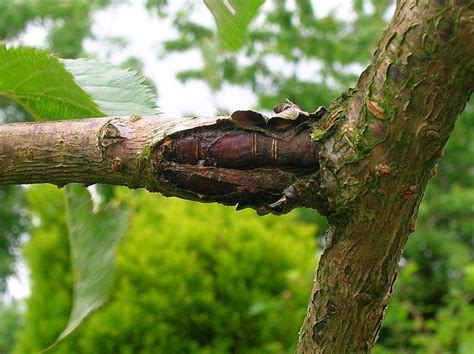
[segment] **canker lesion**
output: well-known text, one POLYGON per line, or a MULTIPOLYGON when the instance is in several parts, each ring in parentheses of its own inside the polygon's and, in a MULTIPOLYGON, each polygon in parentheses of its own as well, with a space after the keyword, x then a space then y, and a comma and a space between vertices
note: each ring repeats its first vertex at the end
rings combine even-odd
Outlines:
POLYGON ((181 197, 203 201, 213 201, 240 207, 252 207, 261 214, 287 212, 298 204, 298 194, 294 186, 308 176, 316 172, 319 168, 318 156, 319 152, 319 145, 311 140, 308 129, 301 129, 301 122, 294 126, 289 124, 287 129, 253 129, 238 127, 234 123, 222 123, 214 125, 192 129, 171 134, 154 148, 155 161, 158 161, 155 171, 157 178, 164 183, 173 187, 170 191, 177 190, 181 197))
POLYGON ((264 168, 280 168, 301 171, 306 169, 313 170, 318 167, 318 145, 311 141, 309 134, 304 130, 287 136, 283 135, 281 137, 269 136, 264 133, 233 128, 225 129, 218 127, 206 127, 189 132, 185 132, 173 137, 168 137, 161 146, 163 160, 192 165, 220 167, 239 169, 264 168))

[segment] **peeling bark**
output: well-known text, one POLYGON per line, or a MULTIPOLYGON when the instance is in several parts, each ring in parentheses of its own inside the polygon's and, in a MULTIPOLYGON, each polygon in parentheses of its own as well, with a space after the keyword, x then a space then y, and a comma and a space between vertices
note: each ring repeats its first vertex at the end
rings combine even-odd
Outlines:
POLYGON ((116 117, 35 123, 23 123, 0 125, 0 184, 54 183, 60 186, 73 182, 86 184, 103 183, 127 186, 131 188, 143 188, 166 195, 207 202, 219 202, 223 204, 254 208, 261 214, 272 212, 278 214, 287 212, 295 207, 305 205, 306 200, 298 196, 307 194, 304 188, 304 182, 319 169, 318 161, 319 145, 310 140, 308 124, 323 115, 323 110, 311 114, 297 110, 293 117, 283 117, 281 112, 269 118, 254 111, 237 111, 230 117, 177 119, 161 117, 116 117))

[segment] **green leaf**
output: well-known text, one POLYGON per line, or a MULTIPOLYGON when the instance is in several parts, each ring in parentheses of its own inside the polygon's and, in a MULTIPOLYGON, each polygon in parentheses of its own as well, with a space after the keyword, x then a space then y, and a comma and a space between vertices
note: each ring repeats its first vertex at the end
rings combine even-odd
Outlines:
MULTIPOLYGON (((95 310, 105 303, 108 299, 111 291, 114 277, 115 257, 115 247, 125 232, 129 214, 124 210, 109 207, 96 213, 92 213, 92 206, 89 193, 86 188, 76 185, 67 185, 65 191, 72 268, 74 272, 74 282, 73 305, 67 327, 60 335, 53 346, 67 337, 95 310)), ((150 89, 133 72, 119 68, 109 64, 91 60, 78 59, 62 61, 68 70, 73 74, 76 81, 84 90, 88 92, 99 106, 107 115, 156 114, 154 95, 150 93, 150 89)))
POLYGON ((0 94, 8 97, 18 102, 37 119, 61 119, 91 117, 99 117, 104 115, 92 98, 77 85, 73 77, 59 60, 43 51, 28 47, 8 48, 0 43, 0 94))
POLYGON ((143 79, 139 78, 135 72, 117 67, 110 64, 88 59, 70 59, 66 60, 62 60, 67 70, 72 73, 76 82, 87 92, 91 95, 102 111, 110 115, 127 115, 131 114, 152 115, 157 114, 154 95, 149 87, 144 84, 143 79))
POLYGON ((87 189, 77 184, 69 184, 65 189, 66 210, 74 283, 73 305, 68 324, 53 345, 54 346, 74 331, 87 316, 106 302, 112 289, 114 276, 115 252, 117 245, 127 229, 128 217, 128 210, 120 206, 113 207, 110 205, 94 212, 91 197, 87 189))
POLYGON ((231 50, 238 50, 244 42, 247 32, 247 28, 250 23, 257 14, 259 8, 266 0, 204 0, 204 2, 214 16, 217 26, 219 39, 224 48, 231 50))
MULTIPOLYGON (((15 100, 26 109, 37 119, 59 119, 93 117, 109 115, 148 114, 156 114, 154 97, 149 88, 131 71, 117 68, 112 65, 91 60, 60 60, 44 52, 31 48, 8 48, 0 43, 0 94, 15 100)), ((112 288, 115 260, 115 248, 125 231, 128 217, 126 210, 109 207, 94 213, 89 192, 83 187, 76 185, 70 185, 65 188, 72 268, 74 272, 74 283, 73 304, 68 325, 50 349, 74 331, 88 315, 107 301, 112 288)))
POLYGON ((43 51, 26 47, 8 48, 0 43, 0 94, 8 97, 18 102, 37 119, 53 120, 75 118, 98 117, 108 115, 124 115, 133 114, 152 115, 157 113, 154 96, 150 88, 132 71, 116 67, 110 64, 87 59, 61 60, 43 51))

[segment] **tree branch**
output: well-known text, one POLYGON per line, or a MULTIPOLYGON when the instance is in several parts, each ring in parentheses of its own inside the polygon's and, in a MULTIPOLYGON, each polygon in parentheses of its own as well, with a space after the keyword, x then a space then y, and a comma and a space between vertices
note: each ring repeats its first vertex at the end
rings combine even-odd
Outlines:
POLYGON ((261 213, 284 213, 296 206, 306 205, 306 200, 298 195, 306 195, 303 182, 318 170, 318 144, 312 142, 309 136, 309 122, 325 112, 321 111, 314 116, 297 110, 294 121, 280 116, 269 118, 252 111, 237 111, 230 117, 177 119, 161 117, 141 117, 103 118, 62 121, 0 125, 0 184, 54 183, 60 186, 73 182, 86 184, 103 183, 127 186, 131 188, 143 188, 169 196, 177 196, 188 199, 254 208, 261 213))
POLYGON ((376 342, 384 312, 391 294, 398 263, 409 234, 415 230, 418 208, 429 179, 435 172, 436 165, 457 117, 463 109, 473 89, 474 47, 474 14, 472 1, 407 1, 399 1, 392 22, 381 38, 371 66, 362 74, 355 90, 342 97, 334 106, 326 119, 315 124, 313 136, 317 139, 328 126, 335 125, 334 132, 329 138, 321 137, 319 196, 323 195, 331 227, 326 239, 326 248, 320 262, 306 318, 300 333, 297 353, 331 353, 368 352, 376 342))

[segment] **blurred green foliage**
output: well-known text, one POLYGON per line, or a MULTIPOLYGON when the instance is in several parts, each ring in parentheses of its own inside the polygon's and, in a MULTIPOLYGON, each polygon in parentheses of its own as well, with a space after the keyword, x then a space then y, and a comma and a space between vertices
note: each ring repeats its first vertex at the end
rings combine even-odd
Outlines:
POLYGON ((9 353, 13 352, 16 343, 15 339, 17 332, 22 326, 22 319, 19 315, 21 310, 20 308, 21 304, 17 301, 13 301, 5 302, 0 301, 0 353, 9 353))
POLYGON ((84 39, 91 36, 92 15, 93 11, 107 6, 115 0, 2 0, 0 3, 0 40, 10 40, 14 39, 27 28, 28 25, 46 25, 49 27, 48 38, 48 46, 50 50, 59 56, 65 58, 74 58, 78 56, 84 55, 82 44, 84 39))
MULTIPOLYGON (((84 325, 81 331, 60 346, 58 352, 115 353, 156 352, 155 347, 169 353, 184 352, 214 353, 237 352, 281 353, 292 348, 306 308, 315 249, 310 236, 316 232, 308 224, 323 225, 324 219, 305 209, 283 218, 266 217, 257 219, 251 212, 236 212, 215 205, 200 205, 138 193, 115 192, 105 187, 107 199, 122 198, 130 202, 134 211, 131 229, 119 252, 120 272, 113 301, 84 325)), ((225 84, 248 86, 258 95, 258 107, 268 109, 288 97, 308 111, 330 101, 355 82, 361 68, 368 63, 385 24, 391 0, 354 0, 354 17, 347 21, 339 18, 334 12, 320 17, 317 2, 306 0, 287 1, 281 0, 268 1, 248 32, 249 39, 238 53, 223 52, 219 49, 213 28, 196 21, 191 15, 200 3, 190 0, 176 13, 170 12, 167 0, 147 0, 148 10, 163 16, 171 16, 178 34, 176 39, 165 42, 162 55, 198 49, 203 59, 203 68, 184 71, 180 76, 183 80, 200 79, 217 91, 225 84)), ((439 164, 439 173, 430 183, 420 210, 417 228, 406 247, 392 298, 389 304, 375 353, 471 353, 474 346, 474 106, 471 99, 451 136, 444 157, 439 164)), ((65 325, 70 304, 71 282, 62 202, 57 189, 33 187, 29 193, 30 209, 36 216, 31 240, 23 249, 32 273, 32 294, 27 303, 24 328, 19 335, 16 353, 31 353, 50 344, 65 325)), ((35 18, 33 10, 16 8, 11 16, 35 18)), ((12 22, 0 20, 0 34, 12 22)), ((0 341, 10 334, 14 331, 0 332, 0 341)), ((15 308, 10 309, 10 319, 16 313, 15 308)), ((83 21, 90 21, 90 15, 83 15, 83 21)), ((5 0, 11 6, 17 1, 5 0)), ((95 6, 101 2, 87 1, 95 6)))
MULTIPOLYGON (((232 208, 211 204, 202 205, 147 193, 121 190, 118 197, 129 205, 131 214, 130 227, 118 251, 118 277, 113 298, 105 308, 97 313, 73 336, 58 346, 54 353, 283 353, 294 347, 297 332, 304 314, 316 263, 315 225, 300 221, 295 213, 281 217, 269 216, 262 218, 249 210, 237 212, 232 208)), ((24 246, 24 253, 31 270, 32 294, 27 302, 26 325, 19 335, 18 353, 34 353, 52 343, 66 323, 71 299, 71 286, 63 195, 56 187, 34 186, 27 191, 31 211, 42 223, 33 230, 31 240, 24 246)))
POLYGON ((0 297, 6 289, 6 283, 7 277, 13 273, 14 269, 15 253, 18 253, 18 248, 21 235, 27 231, 28 225, 26 214, 23 208, 24 200, 24 196, 23 189, 18 186, 0 186, 0 214, 1 218, 0 227, 0 297))
POLYGON ((25 325, 17 335, 18 342, 15 351, 26 353, 37 353, 53 343, 61 331, 66 327, 69 313, 72 303, 72 289, 73 275, 71 269, 67 231, 67 225, 65 209, 65 199, 62 191, 53 185, 39 185, 29 189, 27 193, 29 214, 34 221, 34 225, 32 229, 31 240, 23 246, 23 255, 27 262, 30 272, 30 283, 31 295, 26 302, 27 311, 23 314, 25 325))
MULTIPOLYGON (((165 41, 163 51, 165 55, 175 52, 185 52, 194 48, 200 51, 203 62, 202 68, 182 71, 179 77, 184 81, 194 79, 204 80, 213 90, 219 90, 223 84, 243 85, 250 88, 258 95, 258 107, 266 109, 270 109, 277 103, 287 98, 309 111, 320 105, 326 105, 355 82, 362 67, 367 64, 376 48, 376 43, 386 23, 384 17, 389 12, 392 0, 367 1, 357 0, 353 2, 354 19, 349 21, 339 19, 334 11, 325 16, 319 15, 318 2, 307 0, 297 0, 293 2, 282 0, 267 1, 261 9, 260 14, 250 26, 248 37, 241 50, 237 53, 223 51, 219 46, 215 29, 202 23, 193 13, 202 4, 191 0, 185 0, 185 5, 174 17, 173 22, 178 34, 175 39, 165 41)), ((148 1, 160 13, 166 13, 167 1, 148 1)))

